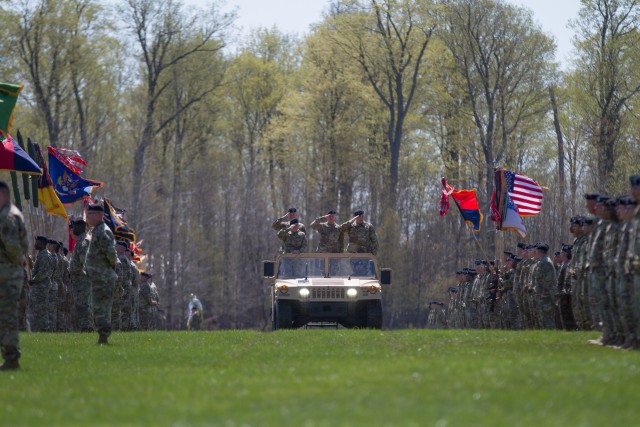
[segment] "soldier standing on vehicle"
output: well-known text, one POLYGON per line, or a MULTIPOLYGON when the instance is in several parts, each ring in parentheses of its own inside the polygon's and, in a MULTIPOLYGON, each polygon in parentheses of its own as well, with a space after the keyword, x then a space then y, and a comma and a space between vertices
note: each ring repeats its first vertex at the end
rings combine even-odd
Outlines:
POLYGON ((23 284, 24 274, 23 268, 28 249, 27 233, 22 214, 10 201, 10 189, 5 182, 0 181, 0 349, 4 362, 0 367, 0 371, 16 370, 20 368, 19 361, 21 355, 19 343, 19 324, 18 313, 19 301, 23 284))
POLYGON ((87 209, 87 220, 89 225, 93 227, 91 240, 86 257, 86 271, 92 286, 92 294, 95 325, 99 334, 98 344, 108 344, 108 338, 111 333, 111 313, 116 276, 115 268, 118 261, 115 249, 115 240, 112 232, 103 221, 104 209, 101 205, 89 205, 87 209))
POLYGON ((321 253, 338 253, 340 250, 338 239, 340 234, 340 228, 336 223, 336 212, 333 210, 329 210, 327 214, 316 219, 310 224, 311 228, 317 231, 321 237, 316 252, 321 253))
POLYGON ((287 213, 286 213, 281 217, 277 219, 272 223, 272 227, 275 231, 279 232, 283 228, 288 227, 293 219, 297 219, 298 221, 300 230, 306 234, 306 229, 303 223, 299 221, 297 210, 296 208, 289 208, 287 213))
POLYGON ((300 228, 300 223, 296 217, 289 222, 289 226, 281 229, 278 233, 278 237, 283 241, 283 253, 293 253, 295 254, 305 252, 307 251, 307 240, 306 235, 300 228))
POLYGON ((340 225, 340 234, 338 238, 340 250, 343 246, 343 236, 346 234, 349 240, 347 248, 347 252, 354 253, 370 253, 377 256, 378 248, 378 242, 375 229, 372 225, 364 220, 364 210, 358 210, 354 212, 354 218, 340 225))

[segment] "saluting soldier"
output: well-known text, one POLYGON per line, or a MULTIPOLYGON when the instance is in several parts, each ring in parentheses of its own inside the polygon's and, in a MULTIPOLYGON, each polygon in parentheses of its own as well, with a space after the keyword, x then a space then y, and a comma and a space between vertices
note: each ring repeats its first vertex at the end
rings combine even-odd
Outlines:
POLYGON ((49 315, 49 300, 50 290, 52 286, 52 277, 55 266, 54 260, 47 249, 47 245, 48 239, 43 236, 36 236, 34 248, 38 252, 36 256, 31 278, 29 282, 31 289, 30 297, 31 309, 31 327, 33 332, 41 332, 50 331, 51 327, 49 315))
POLYGON ((93 227, 91 239, 87 254, 85 268, 92 287, 92 295, 95 324, 99 334, 98 344, 108 344, 108 338, 111 334, 111 314, 116 277, 115 268, 118 261, 115 249, 115 240, 112 232, 103 221, 104 210, 103 205, 88 205, 87 212, 87 220, 89 225, 93 227))
POLYGON ((27 232, 22 214, 19 209, 10 202, 10 189, 5 182, 0 181, 0 349, 4 362, 0 367, 0 371, 6 371, 15 370, 20 368, 19 360, 21 355, 19 340, 19 315, 18 311, 20 297, 24 281, 24 264, 28 250, 27 232))
POLYGON ((289 222, 290 226, 280 229, 278 236, 283 242, 283 254, 292 253, 296 254, 306 252, 307 250, 307 241, 306 234, 301 230, 299 221, 296 217, 289 222))
POLYGON ((318 244, 316 252, 321 253, 338 253, 340 250, 338 239, 340 234, 340 228, 336 223, 336 211, 330 209, 326 215, 316 218, 310 225, 311 228, 317 231, 320 236, 320 240, 318 244))
POLYGON ((344 235, 348 236, 348 241, 347 252, 354 253, 370 253, 377 256, 378 248, 378 242, 375 228, 369 223, 364 220, 364 210, 358 210, 354 212, 354 218, 340 225, 340 234, 338 238, 340 248, 342 248, 344 235))
POLYGON ((91 284, 87 276, 85 268, 86 255, 90 244, 90 237, 87 233, 87 224, 83 219, 72 221, 72 234, 77 239, 71 255, 71 259, 69 268, 75 312, 73 317, 76 320, 75 329, 81 332, 92 332, 94 328, 92 302, 92 297, 91 284))

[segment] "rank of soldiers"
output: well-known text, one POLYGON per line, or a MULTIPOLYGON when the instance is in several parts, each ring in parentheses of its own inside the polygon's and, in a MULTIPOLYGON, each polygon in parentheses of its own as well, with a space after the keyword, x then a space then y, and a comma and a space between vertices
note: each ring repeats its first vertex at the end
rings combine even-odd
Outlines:
POLYGON ((570 218, 570 232, 573 238, 572 244, 566 244, 550 258, 547 243, 518 243, 515 253, 505 250, 500 260, 490 261, 477 259, 473 266, 456 271, 457 286, 448 287, 448 305, 437 301, 430 301, 427 328, 472 328, 602 330, 602 337, 591 343, 634 349, 640 348, 640 258, 637 249, 640 243, 640 175, 630 177, 630 195, 612 197, 596 194, 585 194, 587 214, 570 218))

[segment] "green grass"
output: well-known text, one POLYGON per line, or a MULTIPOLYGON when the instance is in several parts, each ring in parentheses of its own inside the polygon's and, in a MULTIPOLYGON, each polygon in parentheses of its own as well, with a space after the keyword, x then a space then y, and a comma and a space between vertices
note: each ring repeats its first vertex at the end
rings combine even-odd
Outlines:
POLYGON ((597 333, 408 330, 396 331, 347 330, 299 330, 264 333, 252 331, 125 333, 113 334, 110 346, 96 346, 96 334, 22 334, 22 371, 0 374, 0 426, 144 425, 161 426, 576 426, 640 426, 640 352, 614 350, 585 344, 597 333))

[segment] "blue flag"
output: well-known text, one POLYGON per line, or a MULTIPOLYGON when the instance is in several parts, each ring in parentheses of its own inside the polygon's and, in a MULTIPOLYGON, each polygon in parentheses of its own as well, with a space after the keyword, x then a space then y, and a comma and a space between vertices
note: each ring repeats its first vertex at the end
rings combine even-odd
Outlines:
POLYGON ((102 187, 102 182, 90 180, 83 178, 74 172, 56 157, 49 152, 49 172, 53 185, 54 189, 60 200, 64 204, 71 204, 87 197, 91 197, 94 187, 102 187))

